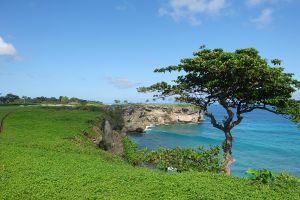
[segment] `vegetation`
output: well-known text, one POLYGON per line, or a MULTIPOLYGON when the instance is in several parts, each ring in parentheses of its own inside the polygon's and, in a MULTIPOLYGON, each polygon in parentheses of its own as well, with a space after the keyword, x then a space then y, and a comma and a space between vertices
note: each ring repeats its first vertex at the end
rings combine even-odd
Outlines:
POLYGON ((219 173, 221 170, 221 166, 219 158, 219 148, 218 146, 207 149, 201 146, 197 149, 177 147, 173 149, 161 148, 157 150, 153 151, 147 150, 148 149, 139 150, 136 144, 135 144, 126 137, 124 140, 124 152, 126 160, 130 163, 134 165, 153 167, 164 171, 168 171, 168 168, 174 169, 178 172, 190 171, 209 172, 219 173))
POLYGON ((155 72, 163 73, 168 72, 182 72, 172 84, 165 82, 160 82, 148 87, 143 87, 139 88, 139 92, 157 92, 155 97, 163 99, 170 96, 175 96, 176 100, 182 102, 190 103, 200 107, 205 113, 214 127, 224 132, 225 140, 222 146, 224 153, 223 169, 227 175, 230 175, 230 170, 231 166, 234 161, 232 154, 232 147, 233 137, 231 132, 233 128, 242 122, 244 114, 257 109, 265 110, 277 114, 286 114, 279 111, 281 107, 287 107, 286 102, 290 102, 292 93, 295 92, 299 82, 293 78, 293 74, 284 73, 284 68, 278 67, 282 62, 276 58, 270 62, 275 66, 270 66, 266 59, 261 58, 257 50, 253 48, 239 49, 233 52, 226 52, 222 49, 209 49, 202 45, 199 52, 195 52, 193 58, 182 59, 179 65, 156 69, 155 72), (208 112, 208 106, 215 103, 219 104, 225 109, 226 114, 221 122, 218 122, 213 113, 208 112))
MULTIPOLYGON (((297 182, 290 187, 290 183, 274 187, 255 183, 250 180, 233 177, 228 177, 217 174, 205 172, 173 173, 164 173, 144 168, 135 168, 124 162, 118 157, 96 148, 93 142, 87 139, 81 132, 88 126, 87 122, 101 116, 102 112, 98 110, 91 111, 73 108, 56 108, 22 107, 14 111, 5 121, 5 130, 0 135, 0 199, 292 199, 299 199, 300 193, 300 186, 297 182)), ((0 107, 1 114, 5 107, 0 107)))
POLYGON ((295 187, 299 183, 299 179, 296 178, 286 173, 274 173, 266 169, 258 170, 254 170, 250 168, 246 171, 248 172, 246 173, 250 175, 250 179, 256 183, 266 184, 266 185, 278 187, 282 188, 295 187))
POLYGON ((74 97, 70 98, 70 99, 66 96, 60 96, 59 98, 53 97, 43 97, 45 96, 37 97, 33 98, 25 96, 20 97, 17 95, 9 93, 4 96, 0 96, 0 104, 5 104, 5 105, 9 104, 24 105, 43 104, 69 104, 81 106, 87 106, 85 105, 96 106, 102 106, 103 104, 102 102, 96 101, 90 101, 81 99, 74 97))
POLYGON ((297 124, 298 128, 300 128, 300 100, 290 100, 286 102, 285 106, 278 108, 278 112, 284 113, 288 115, 291 120, 292 121, 297 124))
POLYGON ((60 98, 60 102, 63 104, 67 104, 69 102, 69 98, 66 96, 64 96, 60 98))

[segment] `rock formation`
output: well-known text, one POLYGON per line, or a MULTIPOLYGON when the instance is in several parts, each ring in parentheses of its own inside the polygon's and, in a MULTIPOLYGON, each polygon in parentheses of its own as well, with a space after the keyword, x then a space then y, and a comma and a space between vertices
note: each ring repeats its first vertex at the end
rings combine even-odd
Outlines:
POLYGON ((113 130, 108 120, 106 120, 103 129, 101 139, 99 143, 99 147, 113 153, 117 155, 122 155, 123 153, 123 138, 125 137, 125 133, 120 131, 113 130))
MULTIPOLYGON (((127 133, 134 132, 144 132, 147 126, 156 125, 166 124, 183 123, 197 123, 203 119, 203 114, 199 110, 194 107, 190 106, 170 106, 156 105, 158 106, 150 105, 132 105, 121 107, 120 117, 114 119, 110 117, 105 118, 103 122, 98 124, 93 127, 92 131, 96 132, 99 138, 95 140, 99 147, 115 154, 119 155, 123 155, 123 139, 127 133), (125 124, 121 123, 123 128, 119 127, 117 128, 112 126, 116 122, 113 120, 122 120, 123 119, 125 124)), ((111 111, 116 108, 110 107, 111 111)))
POLYGON ((203 119, 203 114, 196 108, 192 106, 175 106, 169 107, 171 106, 156 105, 158 106, 150 105, 133 105, 124 107, 123 113, 124 123, 124 129, 123 127, 124 132, 144 132, 147 126, 156 125, 166 124, 185 123, 197 123, 203 119))

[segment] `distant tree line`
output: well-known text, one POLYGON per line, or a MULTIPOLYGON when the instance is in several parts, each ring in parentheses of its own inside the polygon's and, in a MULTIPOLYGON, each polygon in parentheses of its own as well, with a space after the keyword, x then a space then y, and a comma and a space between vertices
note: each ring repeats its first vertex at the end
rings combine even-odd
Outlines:
POLYGON ((10 93, 9 94, 3 95, 0 96, 0 104, 75 104, 79 105, 96 104, 103 104, 102 102, 98 101, 94 101, 86 100, 74 97, 70 98, 66 96, 61 96, 57 98, 55 97, 47 97, 43 96, 37 97, 31 98, 33 97, 23 96, 21 97, 17 95, 10 93))

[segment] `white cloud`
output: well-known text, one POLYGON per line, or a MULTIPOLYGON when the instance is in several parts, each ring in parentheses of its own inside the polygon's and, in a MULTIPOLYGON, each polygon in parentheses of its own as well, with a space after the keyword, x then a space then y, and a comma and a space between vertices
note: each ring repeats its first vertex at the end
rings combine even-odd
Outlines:
POLYGON ((188 20, 192 25, 199 25, 201 22, 197 17, 198 14, 207 14, 214 15, 219 14, 222 9, 224 9, 227 3, 227 0, 168 0, 167 4, 159 8, 159 14, 162 16, 170 16, 176 21, 178 21, 184 19, 188 20))
POLYGON ((262 10, 261 14, 256 18, 252 19, 251 22, 256 24, 259 27, 263 27, 267 25, 272 21, 273 11, 272 9, 268 8, 263 10, 262 10))
POLYGON ((0 35, 0 56, 14 56, 14 58, 17 54, 15 47, 11 44, 8 43, 4 41, 2 37, 0 35))
POLYGON ((127 89, 135 87, 139 85, 140 84, 126 78, 108 78, 108 83, 119 89, 127 89))

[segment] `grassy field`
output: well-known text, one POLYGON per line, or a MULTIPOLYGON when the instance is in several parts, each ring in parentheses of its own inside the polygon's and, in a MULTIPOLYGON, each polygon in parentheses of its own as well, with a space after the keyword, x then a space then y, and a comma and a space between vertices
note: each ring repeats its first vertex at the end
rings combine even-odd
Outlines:
MULTIPOLYGON (((73 110, 61 110, 33 107, 31 108, 17 108, 5 121, 4 132, 0 134, 0 199, 231 199, 300 199, 300 185, 284 188, 267 186, 255 184, 249 180, 208 173, 187 173, 169 174, 142 168, 135 168, 125 163, 121 159, 99 149, 90 141, 83 137, 81 133, 88 125, 86 121, 93 119, 102 113, 89 111, 73 110)), ((1 115, 8 110, 1 106, 0 111, 1 115)))

